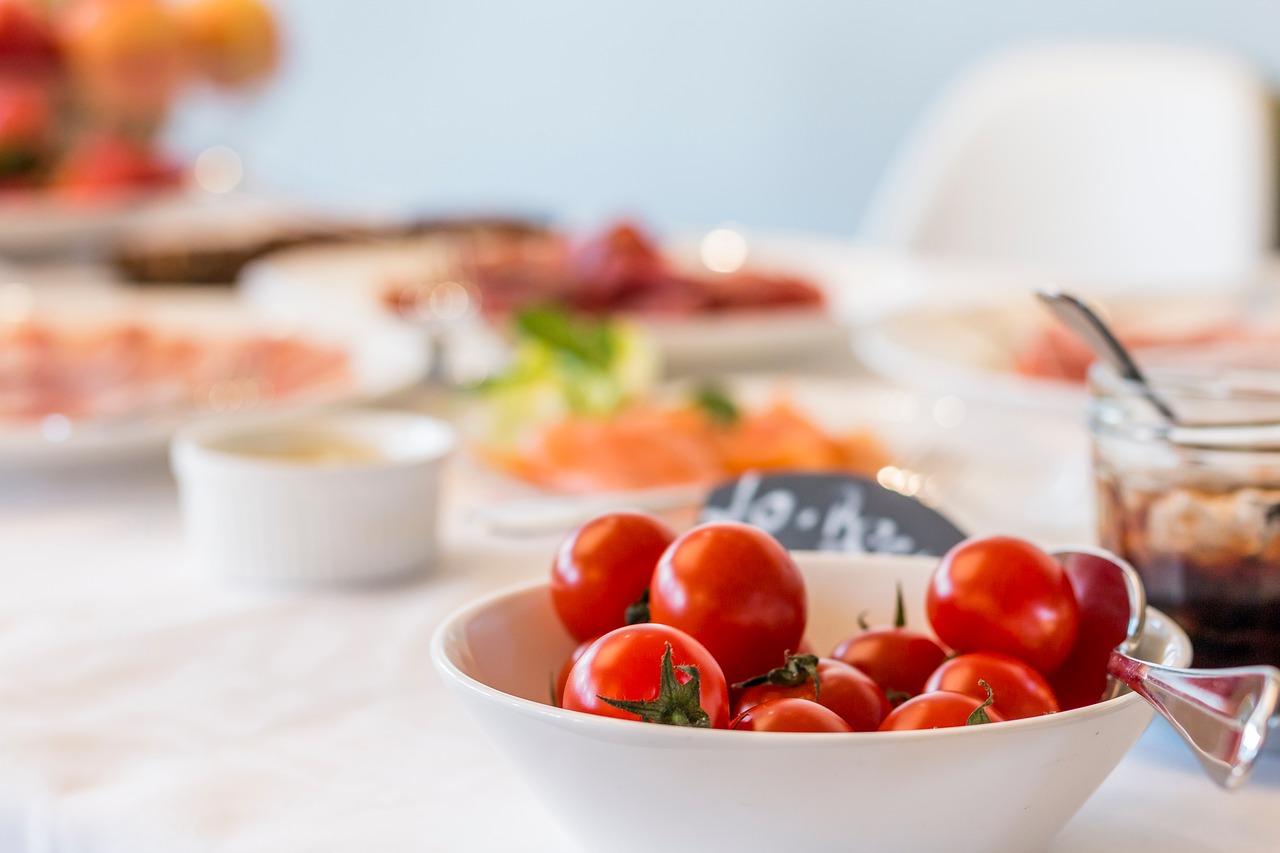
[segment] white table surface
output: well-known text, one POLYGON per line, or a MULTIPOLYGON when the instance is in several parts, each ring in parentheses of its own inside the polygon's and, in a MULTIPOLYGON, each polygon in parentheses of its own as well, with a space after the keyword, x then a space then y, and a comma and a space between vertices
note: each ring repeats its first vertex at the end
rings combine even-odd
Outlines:
MULTIPOLYGON (((467 524, 457 499, 446 514, 444 558, 434 575, 416 583, 354 593, 287 593, 235 588, 196 576, 186 568, 175 491, 163 461, 60 475, 0 478, 0 850, 134 853, 453 850, 576 850, 445 691, 429 660, 430 634, 447 611, 479 594, 522 578, 543 576, 554 538, 502 542, 485 537, 467 524)), ((1052 851, 1268 852, 1280 849, 1280 752, 1265 755, 1248 787, 1232 794, 1216 789, 1168 727, 1158 721, 1054 843, 1052 851)))
MULTIPOLYGON (((556 536, 509 541, 488 537, 467 521, 467 508, 479 495, 465 466, 455 464, 446 494, 442 558, 434 574, 416 582, 360 592, 295 593, 233 587, 194 574, 185 558, 175 489, 163 458, 35 476, 0 471, 0 853, 291 853, 295 851, 577 851, 448 694, 429 660, 431 634, 447 612, 481 594, 516 581, 545 576, 556 536)), ((1149 848, 1167 853, 1280 851, 1280 747, 1264 756, 1247 788, 1227 794, 1208 781, 1177 737, 1159 720, 1055 841, 1052 853, 1118 853, 1149 848)), ((1081 472, 1053 478, 1059 500, 1040 511, 1015 487, 1025 468, 994 472, 989 454, 952 477, 974 485, 953 514, 973 532, 1010 531, 1052 544, 1081 540, 1081 472)), ((1003 451, 1012 437, 1040 432, 998 418, 976 424, 972 432, 1003 451)))

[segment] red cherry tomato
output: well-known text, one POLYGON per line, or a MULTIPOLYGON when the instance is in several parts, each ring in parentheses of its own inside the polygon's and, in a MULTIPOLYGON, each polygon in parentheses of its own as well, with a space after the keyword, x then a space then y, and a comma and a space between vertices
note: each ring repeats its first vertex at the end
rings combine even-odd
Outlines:
POLYGON ((1052 689, 1044 677, 1024 662, 1012 657, 998 653, 977 652, 957 656, 943 663, 930 677, 925 686, 926 691, 947 691, 967 694, 981 700, 986 699, 986 690, 981 686, 980 680, 989 684, 994 694, 993 708, 1008 720, 1039 716, 1059 711, 1059 705, 1052 689))
MULTIPOLYGON (((734 705, 737 714, 774 699, 785 698, 807 699, 829 709, 841 717, 853 731, 875 731, 891 708, 883 690, 868 676, 855 668, 838 660, 825 658, 813 660, 817 678, 816 686, 811 673, 801 667, 796 672, 797 683, 789 685, 767 682, 744 688, 734 705)), ((791 660, 805 660, 800 655, 791 660)), ((789 672, 789 670, 776 670, 773 672, 789 672)))
POLYGON ((1111 653, 1127 636, 1130 613, 1129 594, 1122 575, 1107 557, 1078 551, 1063 560, 1080 608, 1080 625, 1076 641, 1066 660, 1047 676, 1064 711, 1101 701, 1108 688, 1107 664, 1111 653))
POLYGON ((802 576, 785 548, 761 529, 735 522, 711 522, 694 528, 677 538, 660 558, 650 586, 651 620, 683 629, 704 644, 720 663, 730 682, 742 681, 766 671, 783 660, 786 653, 797 648, 804 633, 807 602, 802 576))
POLYGON ((936 668, 946 659, 948 652, 937 640, 927 634, 902 627, 872 627, 859 632, 845 639, 833 650, 831 657, 855 667, 869 676, 889 695, 896 699, 918 695, 923 691, 925 682, 936 668))
POLYGON ((742 731, 771 732, 849 732, 854 731, 841 716, 828 708, 806 699, 785 697, 772 699, 756 705, 740 713, 733 721, 729 728, 742 731))
POLYGON ((574 530, 559 546, 552 565, 551 590, 554 605, 561 620, 576 640, 595 638, 626 623, 626 608, 640 598, 649 584, 659 558, 676 537, 675 532, 663 521, 642 512, 620 511, 597 516, 574 530))
POLYGON ((984 709, 987 720, 972 722, 975 711, 982 707, 986 699, 980 699, 964 694, 945 691, 937 691, 913 697, 892 711, 881 724, 880 731, 896 731, 956 727, 986 722, 998 722, 1004 720, 1003 716, 989 706, 984 709))
POLYGON ((1001 536, 967 540, 952 548, 942 559, 932 575, 925 600, 932 628, 943 642, 962 652, 983 651, 1003 652, 1026 662, 1042 673, 1052 671, 1064 661, 1076 640, 1080 612, 1068 576, 1059 563, 1034 544, 1012 537, 1001 536))
POLYGON ((630 720, 647 719, 646 714, 617 707, 606 700, 628 703, 652 703, 669 698, 671 705, 651 721, 671 724, 723 728, 729 724, 728 688, 721 668, 702 644, 683 632, 665 625, 646 623, 616 629, 591 643, 571 669, 565 685, 562 706, 567 709, 630 720), (662 697, 664 660, 669 648, 672 668, 672 686, 685 688, 679 696, 662 697), (697 695, 693 695, 692 683, 695 671, 698 679, 697 695), (705 720, 698 721, 698 707, 704 712, 705 720))
POLYGON ((557 707, 561 707, 563 703, 564 689, 573 666, 594 641, 594 638, 579 643, 565 660, 556 675, 553 687, 553 704, 557 707))

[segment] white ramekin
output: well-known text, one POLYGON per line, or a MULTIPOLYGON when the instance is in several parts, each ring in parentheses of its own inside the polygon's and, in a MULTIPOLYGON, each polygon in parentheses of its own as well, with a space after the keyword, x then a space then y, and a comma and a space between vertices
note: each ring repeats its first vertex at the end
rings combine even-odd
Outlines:
POLYGON ((252 422, 194 424, 177 433, 171 446, 171 463, 178 485, 189 551, 193 563, 206 573, 226 578, 277 584, 361 584, 406 577, 428 571, 436 561, 438 505, 442 464, 457 442, 453 428, 441 421, 420 415, 388 411, 346 411, 252 422), (272 456, 269 451, 295 441, 313 441, 319 437, 370 449, 370 458, 323 462, 272 456))

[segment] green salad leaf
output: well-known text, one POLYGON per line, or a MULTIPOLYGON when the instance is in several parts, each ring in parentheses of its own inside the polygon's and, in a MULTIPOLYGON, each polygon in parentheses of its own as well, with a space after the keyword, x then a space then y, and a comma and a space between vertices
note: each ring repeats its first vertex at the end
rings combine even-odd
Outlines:
POLYGON ((691 396, 693 403, 705 412, 712 421, 724 425, 731 425, 740 419, 741 413, 738 405, 723 387, 713 384, 704 384, 695 388, 691 396))
POLYGON ((528 429, 572 415, 607 416, 651 391, 660 374, 660 362, 651 338, 642 328, 624 319, 613 317, 594 318, 569 313, 554 307, 543 306, 522 311, 512 319, 514 339, 511 360, 506 369, 474 387, 482 402, 485 415, 481 428, 488 443, 502 445, 517 441, 528 429))

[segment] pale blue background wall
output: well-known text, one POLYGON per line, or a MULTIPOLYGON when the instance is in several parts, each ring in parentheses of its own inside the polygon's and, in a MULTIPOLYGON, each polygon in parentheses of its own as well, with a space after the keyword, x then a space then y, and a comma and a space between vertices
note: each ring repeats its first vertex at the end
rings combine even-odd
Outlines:
POLYGON ((273 0, 288 30, 288 63, 279 77, 254 99, 230 102, 207 96, 185 106, 172 131, 174 144, 189 150, 220 142, 242 150, 258 182, 330 203, 378 204, 406 210, 528 209, 582 221, 627 211, 669 228, 735 220, 751 225, 853 233, 882 168, 916 116, 949 76, 987 51, 1030 39, 1086 36, 1172 38, 1217 45, 1255 62, 1271 79, 1280 79, 1280 0, 906 0, 876 3, 835 0, 651 0, 626 3, 580 0, 273 0))

